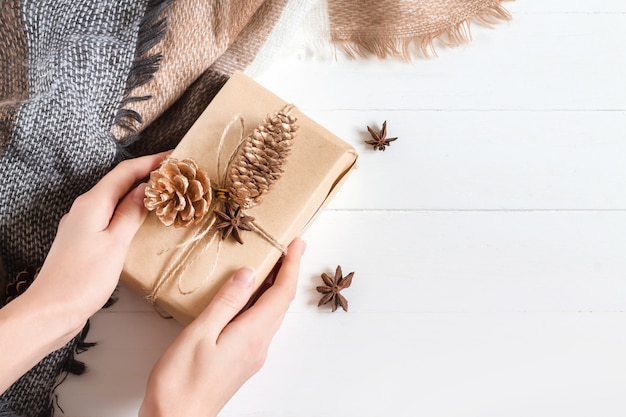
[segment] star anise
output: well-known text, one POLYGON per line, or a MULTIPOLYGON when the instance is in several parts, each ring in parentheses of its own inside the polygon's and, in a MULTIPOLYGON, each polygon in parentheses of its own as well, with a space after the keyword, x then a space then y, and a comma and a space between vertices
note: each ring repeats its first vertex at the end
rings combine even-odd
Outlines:
POLYGON ((224 212, 217 210, 214 211, 220 221, 215 226, 217 230, 222 232, 222 241, 232 235, 238 243, 243 244, 241 233, 243 231, 252 231, 250 224, 255 218, 244 214, 239 206, 231 203, 227 203, 226 208, 224 212))
POLYGON ((364 142, 373 146, 374 150, 378 150, 385 151, 386 146, 390 146, 391 142, 397 140, 397 137, 391 138, 386 138, 387 132, 386 121, 384 121, 381 129, 378 133, 368 126, 367 127, 368 130, 373 139, 371 140, 367 140, 364 142))
POLYGON ((354 272, 349 273, 347 276, 343 277, 341 266, 337 266, 334 278, 332 278, 325 273, 322 273, 321 277, 326 285, 316 287, 317 292, 324 294, 318 303, 318 307, 330 302, 332 311, 335 312, 340 305, 344 311, 348 312, 348 300, 340 293, 343 289, 348 288, 351 284, 354 272))

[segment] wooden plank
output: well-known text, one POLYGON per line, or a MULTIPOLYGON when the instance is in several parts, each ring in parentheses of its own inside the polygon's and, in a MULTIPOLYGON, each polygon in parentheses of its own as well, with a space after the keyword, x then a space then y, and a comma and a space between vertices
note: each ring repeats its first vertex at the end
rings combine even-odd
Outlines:
POLYGON ((91 330, 86 340, 98 342, 98 345, 76 357, 87 364, 88 370, 85 374, 78 376, 69 375, 65 381, 58 387, 59 405, 64 411, 63 415, 70 417, 86 416, 103 417, 136 417, 143 398, 148 377, 153 365, 181 330, 181 326, 172 320, 164 320, 152 311, 124 313, 107 311, 95 314, 91 321, 91 330))
POLYGON ((319 299, 314 286, 321 285, 320 272, 333 273, 336 265, 341 264, 345 272, 356 271, 352 287, 345 291, 352 312, 425 312, 626 311, 626 260, 622 253, 626 243, 626 212, 384 212, 328 211, 323 214, 305 237, 309 242, 297 297, 291 311, 305 312, 314 307, 319 299))
POLYGON ((368 417, 391 416, 505 416, 552 415, 585 416, 593 415, 622 416, 626 411, 626 400, 622 394, 626 386, 626 361, 623 357, 626 338, 621 330, 626 323, 624 314, 414 314, 375 314, 353 315, 289 315, 275 341, 267 366, 236 395, 221 416, 329 417, 350 416, 368 417))
MULTIPOLYGON (((567 311, 626 312, 626 259, 622 253, 626 243, 626 212, 497 212, 325 211, 305 236, 309 246, 302 265, 298 293, 291 307, 292 313, 316 312, 319 295, 314 288, 321 283, 321 272, 334 273, 336 265, 341 264, 345 273, 355 271, 354 283, 345 293, 353 314, 380 312, 408 313, 437 312, 558 312, 567 311)), ((125 290, 121 292, 121 301, 109 311, 113 314, 131 311, 143 311, 155 314, 144 300, 125 290)))
POLYGON ((621 393, 626 386, 626 364, 620 352, 626 347, 626 337, 619 330, 625 323, 623 314, 566 314, 542 315, 523 314, 471 315, 455 314, 433 315, 381 314, 326 316, 321 320, 315 315, 289 315, 264 370, 238 393, 221 416, 296 416, 300 417, 379 416, 490 416, 559 415, 578 416, 591 415, 622 416, 626 410, 626 401, 621 393))
POLYGON ((339 55, 338 62, 296 58, 292 55, 277 60, 258 79, 265 85, 279 95, 306 110, 371 109, 399 110, 406 109, 447 110, 626 110, 626 83, 617 82, 626 71, 626 56, 618 53, 626 36, 626 14, 518 14, 513 22, 499 25, 493 30, 476 26, 473 30, 474 43, 457 48, 439 48, 439 58, 417 59, 411 63, 378 60, 374 58, 366 60, 350 60, 339 55))
MULTIPOLYGON (((438 314, 376 313, 325 314, 313 311, 306 313, 289 313, 273 344, 266 366, 242 388, 222 412, 221 416, 275 417, 404 416, 503 416, 552 415, 622 417, 626 411, 626 401, 622 395, 626 386, 626 336, 622 330, 626 325, 626 313, 450 313, 438 314)), ((177 330, 170 322, 158 321, 139 313, 97 314, 94 320, 93 337, 104 341, 80 357, 89 364, 91 371, 80 377, 70 377, 60 388, 60 403, 67 416, 134 417, 142 398, 144 384, 153 362, 177 330)))
POLYGON ((492 210, 497 209, 527 210, 542 209, 626 209, 626 165, 623 161, 626 149, 623 133, 626 113, 618 112, 455 112, 378 110, 374 111, 311 111, 310 116, 353 145, 360 154, 358 166, 330 207, 340 209, 492 210), (388 135, 400 137, 385 152, 375 151, 363 141, 369 137, 365 126, 379 128, 383 120, 388 120, 388 135))

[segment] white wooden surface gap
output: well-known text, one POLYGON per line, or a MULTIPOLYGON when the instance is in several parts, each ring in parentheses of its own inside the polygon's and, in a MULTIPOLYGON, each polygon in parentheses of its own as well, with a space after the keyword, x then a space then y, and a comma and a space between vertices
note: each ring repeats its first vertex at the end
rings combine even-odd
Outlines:
MULTIPOLYGON (((626 57, 622 51, 626 33, 626 2, 619 0, 519 0, 505 4, 515 18, 492 29, 472 26, 473 43, 452 49, 438 48, 438 58, 418 58, 411 62, 311 58, 302 53, 287 52, 256 79, 354 146, 360 154, 358 166, 341 192, 305 235, 308 244, 296 297, 272 347, 265 368, 243 387, 222 412, 223 417, 410 417, 622 416, 626 414, 626 157, 626 57), (353 285, 344 292, 350 303, 350 313, 317 309, 319 274, 332 273, 338 264, 355 273, 353 285), (384 153, 374 151, 362 142, 368 137, 366 126, 378 127, 387 119, 389 135, 400 137, 384 153)), ((143 299, 121 286, 117 305, 94 316, 90 338, 101 343, 81 356, 91 370, 86 376, 69 378, 61 387, 60 403, 69 417, 122 417, 135 415, 151 365, 182 328, 176 322, 160 319, 143 299)))

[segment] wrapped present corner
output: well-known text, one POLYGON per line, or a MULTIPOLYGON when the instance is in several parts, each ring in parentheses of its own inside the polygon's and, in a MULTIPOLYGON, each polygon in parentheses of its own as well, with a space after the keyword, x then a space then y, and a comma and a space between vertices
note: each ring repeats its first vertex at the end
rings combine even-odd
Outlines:
MULTIPOLYGON (((280 258, 287 245, 304 231, 337 191, 356 162, 357 154, 352 147, 242 73, 235 73, 191 128, 170 156, 178 161, 190 161, 191 167, 182 166, 181 170, 201 170, 209 179, 199 178, 200 183, 210 181, 213 194, 206 221, 193 222, 185 227, 165 226, 163 221, 180 223, 179 219, 157 210, 150 213, 133 239, 125 262, 122 279, 131 289, 149 298, 154 305, 185 325, 205 308, 222 284, 241 266, 252 266, 256 271, 256 285, 257 289, 280 258), (297 130, 280 170, 280 176, 256 204, 229 204, 229 189, 220 189, 221 179, 228 177, 228 169, 241 146, 243 138, 251 137, 260 124, 281 110, 289 116, 297 130), (241 232, 229 230, 223 218, 235 206, 252 222, 243 226, 241 232)), ((254 200, 259 196, 244 193, 239 198, 254 200)), ((196 213, 207 208, 201 200, 197 202, 196 213)), ((246 180, 231 179, 232 189, 246 180)), ((246 173, 245 167, 238 170, 246 173)))

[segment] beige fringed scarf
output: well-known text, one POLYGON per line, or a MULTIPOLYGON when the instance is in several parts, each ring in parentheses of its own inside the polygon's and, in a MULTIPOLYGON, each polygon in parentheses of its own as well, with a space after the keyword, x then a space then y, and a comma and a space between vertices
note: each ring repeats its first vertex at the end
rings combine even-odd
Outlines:
POLYGON ((321 14, 328 23, 326 35, 331 43, 337 46, 352 57, 374 55, 383 58, 391 57, 409 59, 420 51, 424 56, 435 55, 434 42, 436 38, 448 46, 455 46, 468 41, 470 37, 469 24, 473 21, 487 25, 510 19, 510 15, 504 8, 499 0, 421 0, 416 1, 372 0, 331 0, 327 2, 321 2, 318 6, 325 12, 321 14))

